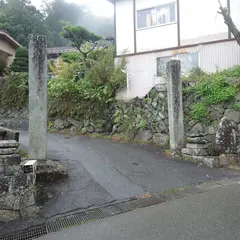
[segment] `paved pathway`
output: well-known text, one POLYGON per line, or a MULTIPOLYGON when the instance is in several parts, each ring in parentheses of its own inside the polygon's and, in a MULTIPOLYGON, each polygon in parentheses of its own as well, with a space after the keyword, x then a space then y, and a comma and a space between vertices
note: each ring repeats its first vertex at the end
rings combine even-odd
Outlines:
MULTIPOLYGON (((141 146, 116 142, 104 139, 93 139, 81 136, 71 137, 55 133, 48 136, 49 159, 59 159, 69 170, 69 179, 52 186, 54 190, 52 199, 45 204, 42 211, 42 216, 49 218, 61 214, 79 209, 87 208, 91 206, 97 206, 109 203, 113 201, 119 201, 137 196, 142 196, 148 192, 153 193, 159 193, 169 189, 195 185, 209 180, 222 178, 226 176, 232 178, 240 173, 230 170, 212 169, 170 159, 166 158, 160 148, 141 146)), ((28 142, 28 132, 20 131, 20 141, 22 145, 26 147, 28 142)))
POLYGON ((60 232, 54 233, 42 237, 38 240, 101 240, 158 240, 240 240, 240 230, 239 226, 240 218, 240 184, 226 187, 214 189, 206 192, 180 199, 178 199, 146 208, 138 209, 134 211, 82 225, 78 227, 67 229, 60 232))

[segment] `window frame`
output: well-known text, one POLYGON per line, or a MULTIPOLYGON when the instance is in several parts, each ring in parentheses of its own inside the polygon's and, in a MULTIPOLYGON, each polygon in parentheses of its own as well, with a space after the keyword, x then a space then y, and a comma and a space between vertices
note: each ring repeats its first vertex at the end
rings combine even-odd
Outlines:
POLYGON ((136 15, 135 19, 136 23, 136 31, 137 31, 153 28, 165 26, 175 24, 177 23, 177 13, 178 15, 177 6, 177 2, 175 1, 173 1, 171 2, 159 5, 143 8, 141 8, 137 10, 136 11, 136 15), (174 4, 175 6, 175 21, 166 23, 164 24, 158 24, 151 26, 149 26, 138 28, 138 12, 146 10, 156 9, 155 10, 160 7, 163 7, 171 4, 174 4))
MULTIPOLYGON (((196 51, 192 52, 180 53, 174 55, 168 56, 170 55, 166 56, 162 56, 156 57, 156 73, 157 77, 161 77, 164 75, 161 75, 158 67, 158 59, 165 58, 172 58, 169 60, 178 60, 182 61, 179 59, 179 55, 184 54, 197 54, 198 66, 196 67, 200 67, 201 66, 200 59, 200 51, 198 51, 194 52, 196 51)), ((181 67, 181 75, 185 75, 183 74, 184 72, 182 68, 181 67)), ((191 69, 193 69, 192 67, 191 69)))

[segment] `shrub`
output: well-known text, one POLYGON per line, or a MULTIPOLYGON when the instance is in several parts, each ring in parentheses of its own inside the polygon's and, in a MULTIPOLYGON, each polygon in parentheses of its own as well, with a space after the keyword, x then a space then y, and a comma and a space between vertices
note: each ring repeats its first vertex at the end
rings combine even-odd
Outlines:
POLYGON ((16 54, 14 60, 12 64, 12 68, 11 66, 13 72, 28 72, 28 52, 27 48, 21 47, 20 47, 16 50, 16 54))
POLYGON ((120 70, 124 65, 123 61, 119 67, 114 65, 113 49, 106 49, 104 50, 96 50, 90 53, 87 58, 82 61, 82 58, 75 58, 76 60, 63 63, 58 70, 58 76, 49 82, 49 108, 52 116, 71 116, 77 119, 81 118, 82 115, 96 118, 103 117, 103 116, 108 108, 109 103, 114 100, 116 90, 125 82, 126 76, 120 70))
POLYGON ((0 94, 0 105, 1 109, 9 110, 10 109, 14 109, 19 110, 26 106, 28 99, 28 74, 26 73, 11 73, 11 74, 5 77, 2 84, 1 83, 0 94))
MULTIPOLYGON (((236 66, 236 67, 226 70, 212 74, 207 74, 199 70, 197 75, 196 72, 192 75, 191 74, 185 79, 190 80, 194 75, 194 80, 196 80, 196 85, 192 87, 188 87, 183 90, 188 93, 194 94, 196 99, 201 99, 201 103, 193 104, 190 113, 191 117, 196 120, 202 120, 206 119, 208 112, 207 113, 208 106, 224 102, 228 102, 234 99, 235 96, 239 90, 239 86, 234 85, 229 82, 227 78, 230 77, 240 77, 240 66, 236 66)), ((237 108, 236 106, 233 107, 237 108)))
POLYGON ((7 60, 2 56, 0 56, 0 76, 3 76, 5 71, 6 71, 7 65, 7 60))

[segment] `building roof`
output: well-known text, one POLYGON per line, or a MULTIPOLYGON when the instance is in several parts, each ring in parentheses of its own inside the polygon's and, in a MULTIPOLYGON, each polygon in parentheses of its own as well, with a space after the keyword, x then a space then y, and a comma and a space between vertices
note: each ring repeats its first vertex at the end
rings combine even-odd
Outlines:
POLYGON ((15 48, 17 49, 17 48, 21 46, 21 44, 19 43, 6 32, 2 30, 0 30, 0 38, 4 39, 6 41, 15 48))
POLYGON ((73 52, 77 51, 77 50, 71 47, 55 47, 51 48, 48 48, 47 51, 48 54, 59 54, 69 52, 73 52))

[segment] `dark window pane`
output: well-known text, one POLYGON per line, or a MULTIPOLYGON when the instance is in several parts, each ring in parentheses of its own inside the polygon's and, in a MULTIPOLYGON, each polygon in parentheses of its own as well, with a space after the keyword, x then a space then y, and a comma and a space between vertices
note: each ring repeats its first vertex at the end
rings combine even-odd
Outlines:
POLYGON ((156 13, 157 23, 158 25, 165 24, 173 22, 175 22, 176 17, 175 14, 175 3, 171 3, 169 4, 163 5, 156 8, 156 13))
POLYGON ((188 73, 191 69, 199 67, 199 63, 198 52, 196 53, 192 53, 180 54, 176 57, 180 60, 181 60, 181 65, 182 73, 183 75, 188 73))
POLYGON ((176 5, 175 3, 171 3, 170 5, 169 3, 170 13, 170 22, 175 22, 176 20, 176 13, 175 9, 176 5))
POLYGON ((168 62, 173 58, 169 56, 167 57, 161 57, 157 58, 157 74, 158 78, 159 76, 163 76, 162 77, 166 75, 166 68, 167 62, 168 62))
POLYGON ((151 8, 153 9, 149 9, 138 11, 137 14, 137 28, 141 28, 153 26, 156 24, 156 19, 155 8, 151 8))

